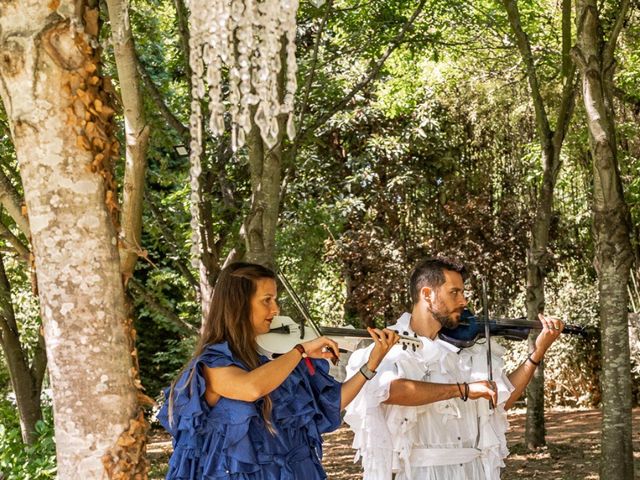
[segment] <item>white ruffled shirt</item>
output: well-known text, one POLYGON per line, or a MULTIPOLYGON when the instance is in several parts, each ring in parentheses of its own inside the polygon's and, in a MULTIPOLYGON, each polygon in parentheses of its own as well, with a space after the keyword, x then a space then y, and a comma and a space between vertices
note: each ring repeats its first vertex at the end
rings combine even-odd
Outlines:
MULTIPOLYGON (((498 388, 498 405, 494 410, 490 410, 488 401, 483 399, 463 401, 456 398, 420 406, 403 406, 382 404, 388 398, 391 381, 401 378, 438 383, 454 384, 488 379, 486 345, 477 343, 473 346, 461 350, 441 340, 419 337, 424 347, 414 352, 410 347, 404 351, 400 345, 394 346, 377 369, 377 375, 367 383, 346 409, 345 419, 355 434, 353 446, 357 451, 355 461, 362 457, 365 480, 391 480, 394 472, 396 480, 498 480, 508 452, 505 435, 508 425, 503 405, 514 389, 503 371, 503 347, 492 341, 492 362, 493 378, 498 388)), ((347 378, 352 377, 367 360, 373 345, 352 353, 347 368, 347 378)), ((410 327, 411 314, 405 312, 391 328, 403 333, 415 334, 410 327)))

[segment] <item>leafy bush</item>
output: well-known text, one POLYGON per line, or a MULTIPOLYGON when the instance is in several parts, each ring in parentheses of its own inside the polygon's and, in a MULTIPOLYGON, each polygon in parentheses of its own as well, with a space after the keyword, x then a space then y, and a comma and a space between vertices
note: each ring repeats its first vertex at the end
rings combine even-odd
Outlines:
POLYGON ((20 426, 16 406, 7 400, 0 400, 0 479, 40 480, 56 479, 56 459, 52 410, 50 406, 43 407, 43 413, 44 419, 36 423, 37 440, 30 446, 25 446, 22 441, 20 426))

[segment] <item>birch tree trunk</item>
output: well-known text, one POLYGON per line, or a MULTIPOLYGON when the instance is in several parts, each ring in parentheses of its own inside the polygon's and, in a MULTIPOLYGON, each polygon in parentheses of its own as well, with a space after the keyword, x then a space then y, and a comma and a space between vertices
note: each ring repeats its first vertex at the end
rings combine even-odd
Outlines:
POLYGON ((581 71, 583 99, 587 118, 594 176, 593 229, 595 248, 594 264, 599 278, 599 294, 602 343, 602 374, 603 416, 600 479, 634 479, 631 420, 632 402, 628 324, 628 286, 630 268, 633 258, 629 235, 629 212, 624 198, 617 157, 614 111, 612 102, 615 46, 629 7, 629 0, 622 0, 608 40, 604 38, 596 0, 578 0, 576 5, 577 45, 573 52, 575 61, 581 71))
MULTIPOLYGON (((517 45, 525 65, 536 118, 537 131, 542 153, 541 161, 543 172, 541 189, 538 196, 535 216, 531 231, 531 238, 527 258, 527 280, 526 299, 528 320, 536 322, 538 314, 543 311, 545 302, 544 291, 544 284, 549 256, 548 247, 555 186, 561 165, 560 156, 562 146, 573 111, 576 91, 575 80, 575 66, 571 63, 565 43, 570 41, 570 24, 566 21, 570 16, 570 8, 563 8, 563 59, 562 70, 565 72, 563 94, 557 115, 556 130, 552 131, 539 85, 538 77, 529 38, 521 24, 517 0, 503 0, 517 45)), ((542 365, 537 369, 527 389, 527 410, 525 440, 528 448, 532 449, 545 445, 544 404, 544 370, 542 365)), ((535 349, 535 338, 538 333, 534 331, 529 339, 529 350, 535 349)))
POLYGON ((141 243, 142 215, 147 152, 150 131, 146 121, 142 99, 140 81, 137 69, 137 60, 128 12, 128 1, 118 0, 107 0, 114 52, 124 112, 125 137, 126 141, 125 166, 121 219, 120 269, 125 281, 132 276, 139 255, 142 250, 141 243))
POLYGON ((10 124, 25 194, 38 279, 39 297, 46 341, 53 400, 59 478, 103 479, 125 471, 132 479, 138 471, 139 457, 123 446, 139 444, 128 440, 138 435, 136 391, 128 335, 125 329, 124 298, 113 218, 116 212, 111 160, 117 156, 118 147, 113 135, 113 112, 97 71, 98 60, 95 53, 98 11, 86 8, 85 2, 66 0, 18 0, 2 3, 0 14, 0 91, 10 124), (129 456, 130 466, 122 459, 129 456))

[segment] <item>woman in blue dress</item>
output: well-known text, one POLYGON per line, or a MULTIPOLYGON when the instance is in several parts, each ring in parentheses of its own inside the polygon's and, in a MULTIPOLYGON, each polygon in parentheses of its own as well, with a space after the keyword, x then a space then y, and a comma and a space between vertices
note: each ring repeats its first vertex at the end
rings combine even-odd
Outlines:
POLYGON ((256 336, 269 332, 271 321, 279 312, 274 272, 259 265, 246 263, 235 263, 223 269, 216 284, 209 315, 192 359, 169 389, 168 398, 158 415, 159 420, 173 438, 174 451, 169 462, 167 480, 320 480, 326 478, 321 462, 322 452, 322 434, 336 429, 341 423, 340 411, 352 401, 386 354, 398 340, 397 334, 389 330, 368 329, 376 343, 362 373, 341 384, 328 375, 328 363, 319 359, 337 358, 338 346, 332 339, 322 337, 297 345, 290 351, 271 361, 258 353, 256 336))

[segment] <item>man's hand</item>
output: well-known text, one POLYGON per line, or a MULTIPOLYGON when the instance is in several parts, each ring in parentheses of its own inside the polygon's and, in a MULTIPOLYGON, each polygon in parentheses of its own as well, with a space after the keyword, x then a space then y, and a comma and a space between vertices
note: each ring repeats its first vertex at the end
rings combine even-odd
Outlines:
POLYGON ((473 382, 468 384, 469 390, 468 394, 469 394, 468 398, 473 400, 482 398, 493 401, 493 405, 497 405, 497 387, 495 382, 491 382, 484 380, 482 381, 473 382))
POLYGON ((543 326, 542 330, 536 339, 535 344, 535 350, 531 355, 534 360, 538 362, 542 360, 542 358, 547 350, 551 345, 559 336, 564 328, 564 323, 558 317, 546 316, 539 314, 539 319, 543 326))

